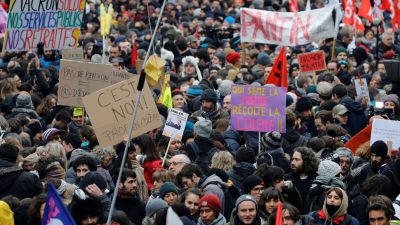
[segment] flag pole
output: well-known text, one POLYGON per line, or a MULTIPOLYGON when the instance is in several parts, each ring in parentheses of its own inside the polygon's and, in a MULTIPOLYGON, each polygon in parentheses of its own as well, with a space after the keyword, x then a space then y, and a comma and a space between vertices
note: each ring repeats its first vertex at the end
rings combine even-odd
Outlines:
POLYGON ((164 157, 162 163, 162 168, 164 165, 169 151, 170 144, 171 146, 172 138, 170 138, 170 139, 167 146, 164 157))
POLYGON ((155 39, 156 35, 164 10, 167 0, 164 0, 162 5, 158 19, 152 36, 150 44, 145 57, 137 87, 138 92, 136 98, 134 109, 128 131, 128 140, 125 146, 121 165, 120 166, 118 177, 116 182, 114 191, 108 216, 106 225, 110 225, 111 223, 112 215, 114 210, 119 188, 120 183, 123 170, 127 155, 127 152, 131 142, 133 128, 138 109, 139 103, 142 96, 142 92, 145 81, 145 75, 144 68, 149 57, 151 49, 155 39))
POLYGON ((246 54, 245 45, 242 41, 241 46, 241 58, 242 56, 241 62, 242 66, 246 64, 245 61, 246 63, 246 54))

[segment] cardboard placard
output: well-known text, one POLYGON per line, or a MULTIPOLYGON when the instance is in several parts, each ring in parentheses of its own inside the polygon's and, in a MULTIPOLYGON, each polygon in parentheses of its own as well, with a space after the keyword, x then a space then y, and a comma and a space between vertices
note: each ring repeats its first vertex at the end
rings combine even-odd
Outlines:
POLYGON ((173 108, 169 109, 168 117, 163 131, 163 135, 167 136, 176 140, 177 140, 181 141, 184 131, 189 114, 185 113, 186 112, 180 111, 173 108))
POLYGON ((400 136, 398 135, 400 132, 400 121, 389 120, 374 118, 373 121, 372 125, 372 129, 370 142, 371 146, 375 141, 381 140, 387 143, 391 140, 392 149, 399 149, 400 145, 400 136))
MULTIPOLYGON (((93 125, 97 137, 101 146, 110 146, 122 141, 124 136, 128 134, 128 130, 131 122, 136 97, 138 93, 136 87, 140 76, 135 76, 129 79, 99 90, 82 98, 87 112, 93 125)), ((147 83, 145 83, 139 105, 137 116, 135 120, 132 137, 136 137, 147 132, 162 126, 162 124, 159 113, 149 87, 147 83)))
POLYGON ((62 52, 62 59, 75 60, 82 61, 83 59, 83 49, 81 48, 72 48, 70 49, 63 49, 62 52))
POLYGON ((317 51, 315 52, 306 53, 300 54, 298 55, 298 59, 299 63, 300 71, 304 73, 309 72, 313 72, 326 70, 325 54, 324 51, 317 51))
POLYGON ((84 106, 81 98, 91 93, 111 85, 127 79, 133 75, 125 71, 116 70, 110 65, 88 63, 68 60, 61 60, 60 71, 58 94, 58 104, 60 105, 84 107, 84 106))
POLYGON ((233 85, 231 93, 231 116, 230 120, 231 128, 235 130, 248 131, 260 131, 265 132, 274 131, 285 132, 286 128, 286 118, 285 114, 286 102, 286 92, 285 88, 279 87, 260 87, 245 85, 233 85))
POLYGON ((3 45, 3 50, 8 51, 20 51, 36 49, 39 42, 44 43, 44 49, 54 49, 59 50, 69 48, 75 48, 78 44, 78 40, 86 2, 85 0, 71 0, 65 1, 43 0, 12 0, 10 3, 7 24, 7 29, 3 45))

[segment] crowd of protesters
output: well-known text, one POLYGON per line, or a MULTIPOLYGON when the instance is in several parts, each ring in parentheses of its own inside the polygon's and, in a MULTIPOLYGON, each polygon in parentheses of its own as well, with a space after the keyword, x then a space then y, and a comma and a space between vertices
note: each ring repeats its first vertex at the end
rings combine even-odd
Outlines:
MULTIPOLYGON (((109 39, 103 39, 100 34, 99 7, 101 0, 87 0, 79 46, 84 52, 85 58, 94 63, 101 63, 104 45, 110 63, 116 68, 136 74, 132 51, 136 44, 138 59, 144 60, 152 35, 156 31, 154 52, 166 62, 165 72, 171 75, 172 107, 190 114, 182 140, 172 140, 167 150, 169 138, 161 135, 163 127, 131 139, 122 138, 116 146, 100 147, 88 115, 83 108, 57 105, 57 95, 61 55, 60 51, 43 49, 39 44, 37 50, 0 53, 0 225, 41 225, 49 183, 53 185, 78 225, 104 224, 110 211, 111 199, 116 198, 116 210, 112 212, 112 223, 124 225, 167 225, 167 210, 170 206, 185 225, 243 225, 275 225, 278 204, 282 203, 282 225, 326 225, 386 225, 397 222, 400 217, 400 160, 397 149, 391 149, 383 140, 371 143, 368 139, 356 149, 348 149, 343 145, 375 119, 400 120, 399 86, 392 78, 382 60, 400 58, 399 37, 391 28, 381 32, 379 28, 365 21, 365 31, 356 30, 351 26, 341 26, 336 40, 330 39, 306 45, 287 48, 288 77, 289 83, 286 96, 286 133, 274 131, 265 133, 238 131, 230 129, 231 90, 232 84, 263 86, 282 46, 240 42, 240 8, 244 7, 283 12, 288 11, 289 3, 279 1, 247 0, 219 1, 215 0, 169 1, 161 18, 160 30, 153 31, 163 2, 146 0, 112 0, 115 11, 109 39), (297 54, 323 49, 326 57, 327 70, 312 74, 300 73, 297 54), (366 77, 370 99, 356 95, 354 80, 366 77), (117 196, 113 196, 121 163, 124 167, 117 196), (124 149, 129 141, 127 160, 122 162, 124 149), (166 163, 162 167, 162 158, 166 155, 166 163)), ((168 116, 168 109, 162 103, 155 103, 164 122, 168 116)), ((311 9, 324 7, 324 1, 311 0, 311 9)), ((154 98, 157 102, 161 90, 153 88, 154 98)), ((304 10, 306 2, 298 0, 299 10, 304 10)), ((5 1, 0 5, 7 10, 9 2, 5 1)), ((384 26, 391 21, 385 17, 384 26)))

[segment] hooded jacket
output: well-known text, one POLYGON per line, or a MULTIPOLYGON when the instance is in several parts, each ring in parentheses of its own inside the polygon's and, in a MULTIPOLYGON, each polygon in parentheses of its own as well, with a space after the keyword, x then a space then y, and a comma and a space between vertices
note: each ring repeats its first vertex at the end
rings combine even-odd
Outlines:
POLYGON ((360 103, 357 102, 352 99, 348 96, 344 96, 340 101, 340 104, 343 104, 350 112, 348 115, 348 121, 347 119, 346 129, 349 133, 352 136, 356 135, 361 130, 366 127, 367 123, 367 119, 364 113, 364 111, 360 103))
POLYGON ((232 151, 232 153, 236 154, 237 151, 240 146, 240 142, 241 136, 239 133, 239 132, 233 130, 229 130, 225 132, 224 132, 223 136, 225 141, 230 147, 232 151))
POLYGON ((203 191, 204 195, 209 194, 213 194, 217 196, 221 203, 223 207, 225 197, 224 195, 224 191, 227 187, 228 185, 224 182, 223 182, 221 178, 214 174, 212 174, 212 175, 208 177, 204 176, 200 179, 198 186, 203 191))
POLYGON ((392 201, 396 199, 396 198, 400 193, 400 159, 396 159, 396 160, 390 162, 383 167, 382 168, 380 172, 383 176, 384 175, 389 178, 392 182, 392 186, 391 191, 389 194, 389 196, 392 201))
MULTIPOLYGON (((219 213, 218 217, 211 223, 208 225, 224 225, 226 224, 226 220, 224 216, 220 213, 219 213)), ((207 225, 202 221, 201 216, 198 220, 198 221, 197 225, 207 225)))
POLYGON ((251 164, 247 162, 242 162, 235 164, 233 167, 228 173, 230 179, 233 183, 235 187, 236 187, 241 191, 239 192, 243 193, 243 184, 242 184, 245 178, 253 174, 255 170, 255 167, 251 164))
MULTIPOLYGON (((225 224, 228 225, 243 225, 244 223, 237 218, 237 208, 235 208, 232 212, 230 216, 229 223, 225 224)), ((259 212, 257 208, 257 213, 256 217, 250 225, 256 225, 267 224, 268 221, 263 221, 259 214, 259 212)))
POLYGON ((288 155, 292 155, 293 153, 293 149, 297 147, 304 146, 306 146, 307 142, 306 138, 297 131, 298 130, 292 127, 290 127, 286 129, 286 133, 282 134, 282 145, 284 152, 288 154, 288 155))
POLYGON ((291 164, 289 159, 287 159, 284 153, 284 151, 282 147, 279 148, 271 150, 267 150, 263 153, 261 154, 268 155, 271 157, 272 161, 272 165, 273 165, 277 166, 281 168, 286 172, 284 173, 288 173, 291 171, 290 164, 291 164))

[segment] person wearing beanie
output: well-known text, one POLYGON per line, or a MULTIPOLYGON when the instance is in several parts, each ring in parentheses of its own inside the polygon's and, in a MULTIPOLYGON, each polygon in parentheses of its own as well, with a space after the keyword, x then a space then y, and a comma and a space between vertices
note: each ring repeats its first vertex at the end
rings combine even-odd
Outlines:
POLYGON ((104 211, 104 208, 102 204, 98 199, 89 198, 87 199, 86 199, 74 201, 70 204, 71 217, 72 216, 77 225, 94 224, 102 224, 106 219, 108 215, 108 212, 104 211), (88 223, 88 218, 90 218, 91 223, 88 223))
POLYGON ((224 67, 226 60, 226 56, 225 52, 221 51, 218 51, 211 59, 212 65, 221 65, 219 66, 224 67))
POLYGON ((162 209, 164 209, 168 208, 168 204, 163 200, 158 198, 154 198, 149 200, 146 205, 146 217, 153 218, 154 218, 155 214, 162 209))
POLYGON ((257 204, 257 201, 253 196, 245 194, 247 195, 241 195, 236 201, 236 206, 232 213, 230 218, 229 225, 261 225, 262 223, 261 219, 259 215, 257 204))
POLYGON ((19 94, 16 99, 16 107, 11 110, 11 114, 6 115, 5 118, 8 119, 13 118, 19 114, 21 113, 25 113, 28 114, 29 118, 32 119, 37 119, 40 117, 34 109, 30 94, 19 94))
POLYGON ((317 84, 317 92, 321 103, 320 104, 318 108, 318 111, 325 110, 331 111, 336 104, 332 99, 332 93, 333 85, 330 83, 326 81, 322 81, 317 84))
POLYGON ((347 60, 348 58, 348 54, 347 49, 342 47, 338 47, 337 49, 336 47, 336 60, 338 61, 343 60, 347 60))
POLYGON ((389 94, 383 99, 384 105, 384 109, 385 109, 391 112, 386 115, 392 120, 400 120, 400 105, 398 96, 395 94, 389 94))
POLYGON ((318 131, 315 125, 315 122, 313 116, 312 110, 313 104, 312 106, 312 101, 309 97, 305 96, 304 96, 297 100, 295 108, 296 113, 298 114, 301 120, 301 126, 299 130, 300 133, 308 138, 314 137, 318 135, 318 131))
POLYGON ((192 78, 196 79, 199 81, 203 80, 202 79, 201 70, 200 72, 199 65, 199 59, 192 56, 187 56, 182 59, 183 72, 182 73, 182 78, 187 78, 185 79, 192 78))
POLYGON ((236 52, 229 52, 226 56, 226 61, 230 64, 235 68, 240 68, 241 64, 241 58, 240 53, 236 52))
POLYGON ((223 80, 221 84, 219 85, 218 90, 222 98, 223 97, 224 97, 231 94, 231 90, 233 83, 234 85, 233 81, 229 80, 223 80))
POLYGON ((200 199, 199 203, 199 207, 200 215, 197 225, 224 225, 226 224, 226 220, 224 216, 222 214, 222 208, 221 203, 217 196, 212 194, 206 194, 200 199))
POLYGON ((257 57, 257 64, 252 67, 251 72, 253 76, 257 79, 262 78, 264 74, 265 68, 271 64, 271 60, 267 53, 264 52, 260 52, 257 57))
POLYGON ((207 89, 202 92, 200 100, 201 102, 201 108, 193 113, 191 117, 194 121, 196 121, 200 119, 198 118, 203 118, 208 119, 214 122, 219 119, 228 119, 228 121, 230 117, 229 113, 224 110, 218 102, 218 97, 216 91, 212 89, 207 89))
POLYGON ((290 172, 290 162, 286 157, 284 151, 282 147, 282 136, 279 132, 275 131, 274 131, 266 133, 262 138, 261 141, 262 147, 261 145, 263 152, 259 153, 259 157, 261 156, 266 159, 270 159, 270 163, 271 165, 275 165, 282 168, 285 172, 290 172))
POLYGON ((170 206, 174 205, 177 201, 178 197, 178 189, 176 185, 174 183, 170 182, 166 182, 160 187, 159 196, 162 199, 170 206))
POLYGON ((256 155, 253 149, 249 147, 243 146, 241 146, 237 151, 235 157, 236 164, 234 165, 232 169, 228 171, 229 178, 233 183, 234 186, 239 189, 240 193, 244 193, 243 180, 244 182, 245 178, 253 174, 255 170, 254 164, 256 159, 256 155))
POLYGON ((361 184, 370 177, 379 173, 381 166, 383 169, 383 165, 388 162, 389 158, 388 148, 387 144, 383 141, 381 140, 380 140, 373 142, 370 148, 370 155, 371 153, 369 164, 365 165, 361 170, 360 174, 355 178, 358 184, 361 184))
POLYGON ((20 199, 28 198, 32 198, 42 192, 43 187, 42 184, 37 175, 24 170, 16 164, 17 158, 18 158, 19 150, 15 145, 5 143, 0 145, 0 199, 8 195, 12 195, 20 199))
POLYGON ((264 188, 264 183, 262 179, 259 176, 255 175, 249 175, 243 182, 243 193, 246 194, 253 196, 257 201, 258 202, 265 187, 264 188))

